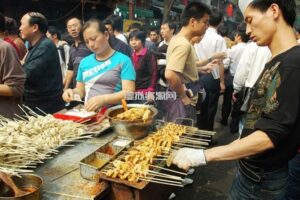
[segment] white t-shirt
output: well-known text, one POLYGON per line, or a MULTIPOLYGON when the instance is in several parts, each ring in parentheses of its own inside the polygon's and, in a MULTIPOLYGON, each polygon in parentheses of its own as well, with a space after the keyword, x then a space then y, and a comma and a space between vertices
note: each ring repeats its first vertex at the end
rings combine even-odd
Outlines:
POLYGON ((200 60, 202 60, 206 59, 210 57, 215 53, 220 52, 225 52, 227 48, 225 39, 217 33, 217 31, 215 28, 209 27, 206 31, 202 40, 198 43, 194 45, 197 55, 200 60))
POLYGON ((239 43, 233 46, 229 49, 228 48, 226 52, 227 54, 227 58, 223 61, 224 65, 224 68, 227 69, 229 68, 230 72, 231 75, 234 76, 240 60, 242 56, 244 50, 246 46, 246 43, 242 42, 243 43, 239 43))
POLYGON ((121 33, 117 35, 114 36, 119 39, 125 43, 128 44, 127 38, 122 34, 121 33))
POLYGON ((236 91, 240 91, 244 86, 252 88, 256 82, 259 76, 263 70, 266 63, 270 60, 271 56, 271 53, 268 47, 259 47, 255 42, 251 42, 246 45, 246 46, 239 63, 235 74, 233 82, 235 92, 236 91))

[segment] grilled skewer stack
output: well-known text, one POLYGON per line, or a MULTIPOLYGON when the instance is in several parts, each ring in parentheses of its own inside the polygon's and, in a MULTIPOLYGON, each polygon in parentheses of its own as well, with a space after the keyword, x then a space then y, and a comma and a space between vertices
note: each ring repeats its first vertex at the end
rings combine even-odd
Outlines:
POLYGON ((103 171, 107 177, 118 178, 132 182, 137 182, 141 180, 152 182, 177 186, 182 187, 184 184, 184 179, 180 176, 188 174, 181 172, 172 170, 154 165, 152 163, 158 160, 166 161, 171 152, 179 147, 189 147, 206 148, 203 146, 208 145, 210 134, 208 133, 201 135, 201 138, 195 138, 192 136, 199 136, 199 130, 189 127, 172 123, 167 123, 167 124, 149 136, 144 140, 140 142, 130 150, 121 158, 122 160, 117 160, 112 163, 112 166, 108 166, 108 168, 103 171), (172 175, 160 172, 157 170, 163 170, 177 174, 178 175, 172 175))
POLYGON ((6 173, 14 175, 25 172, 34 172, 29 168, 35 168, 36 164, 44 162, 41 160, 52 158, 50 154, 57 154, 58 152, 57 148, 61 146, 69 146, 65 144, 70 141, 78 140, 92 137, 89 135, 84 135, 86 131, 85 125, 69 121, 60 120, 55 118, 51 115, 42 116, 37 114, 30 110, 30 116, 27 112, 24 117, 17 116, 20 118, 12 120, 0 116, 0 171, 6 173))

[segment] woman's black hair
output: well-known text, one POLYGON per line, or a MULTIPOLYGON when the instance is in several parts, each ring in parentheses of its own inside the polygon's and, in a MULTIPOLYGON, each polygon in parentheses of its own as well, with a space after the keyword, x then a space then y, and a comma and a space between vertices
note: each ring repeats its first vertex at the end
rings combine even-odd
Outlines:
POLYGON ((144 47, 146 39, 146 33, 144 31, 140 31, 136 30, 134 31, 132 31, 129 35, 129 40, 133 39, 131 38, 136 38, 140 40, 141 40, 141 43, 142 41, 144 47))

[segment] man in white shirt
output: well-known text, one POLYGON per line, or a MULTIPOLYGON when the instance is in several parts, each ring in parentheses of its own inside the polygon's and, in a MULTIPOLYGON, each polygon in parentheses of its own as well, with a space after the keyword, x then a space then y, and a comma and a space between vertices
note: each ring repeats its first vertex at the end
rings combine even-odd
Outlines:
POLYGON ((222 117, 221 124, 226 125, 227 125, 228 118, 231 112, 232 103, 233 83, 233 79, 240 60, 246 45, 249 39, 249 37, 246 33, 246 27, 245 23, 241 23, 237 28, 237 32, 235 36, 235 41, 236 45, 226 51, 228 57, 224 60, 224 67, 226 71, 225 74, 225 85, 226 87, 223 98, 222 111, 222 117))
POLYGON ((239 122, 242 120, 242 115, 240 111, 241 106, 237 106, 242 97, 244 100, 250 96, 250 88, 252 88, 256 82, 264 68, 264 67, 267 62, 271 57, 271 53, 268 47, 259 46, 254 42, 249 42, 246 46, 239 63, 233 80, 233 87, 234 91, 232 95, 233 100, 234 104, 231 116, 230 131, 235 132, 239 131, 241 133, 243 126, 243 122, 239 122), (249 88, 247 90, 242 88, 249 88))
POLYGON ((54 26, 49 26, 46 34, 49 39, 53 41, 56 46, 58 50, 59 57, 61 68, 63 79, 64 80, 65 78, 70 55, 69 53, 70 49, 70 46, 65 42, 61 40, 61 34, 58 29, 54 26))
MULTIPOLYGON (((202 108, 200 115, 198 115, 198 127, 205 130, 213 130, 214 120, 216 114, 218 103, 219 95, 225 91, 224 74, 224 67, 221 61, 219 65, 220 78, 215 80, 211 74, 204 75, 200 78, 202 82, 207 94, 204 102, 202 108)), ((213 8, 209 21, 210 25, 200 43, 196 44, 195 47, 197 55, 200 60, 204 60, 208 58, 210 59, 215 53, 221 52, 225 52, 227 48, 226 47, 226 43, 223 37, 218 34, 217 31, 218 26, 221 24, 223 17, 221 13, 217 10, 213 8)))
POLYGON ((112 29, 114 36, 122 41, 127 44, 128 44, 127 38, 125 36, 122 32, 123 24, 122 18, 118 16, 114 15, 111 15, 111 16, 107 18, 107 19, 111 20, 112 24, 112 29))
POLYGON ((233 82, 234 89, 234 93, 240 92, 243 87, 247 87, 252 88, 257 80, 263 69, 268 60, 271 58, 271 53, 268 47, 264 47, 258 46, 255 42, 251 42, 246 45, 246 46, 238 65, 237 70, 236 70, 233 82))

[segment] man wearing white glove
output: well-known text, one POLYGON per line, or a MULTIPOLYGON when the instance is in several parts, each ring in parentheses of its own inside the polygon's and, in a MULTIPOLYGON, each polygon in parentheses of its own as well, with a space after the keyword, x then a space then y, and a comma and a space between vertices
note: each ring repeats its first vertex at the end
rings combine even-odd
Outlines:
POLYGON ((195 167, 205 165, 207 164, 204 152, 204 150, 202 149, 183 148, 176 152, 172 162, 180 168, 187 170, 191 167, 195 167))
POLYGON ((244 15, 247 26, 246 33, 250 35, 250 39, 255 42, 260 46, 268 46, 272 55, 272 59, 266 64, 262 73, 254 86, 254 90, 251 96, 249 108, 246 114, 244 128, 241 134, 241 137, 230 144, 205 150, 198 150, 182 149, 174 153, 173 162, 182 168, 186 169, 193 166, 197 166, 215 161, 238 160, 238 170, 229 195, 228 199, 233 200, 270 200, 268 199, 277 200, 283 199, 286 188, 288 184, 288 162, 295 156, 300 145, 300 75, 300 48, 294 35, 293 26, 296 16, 296 5, 294 0, 240 0, 239 5, 244 15))

